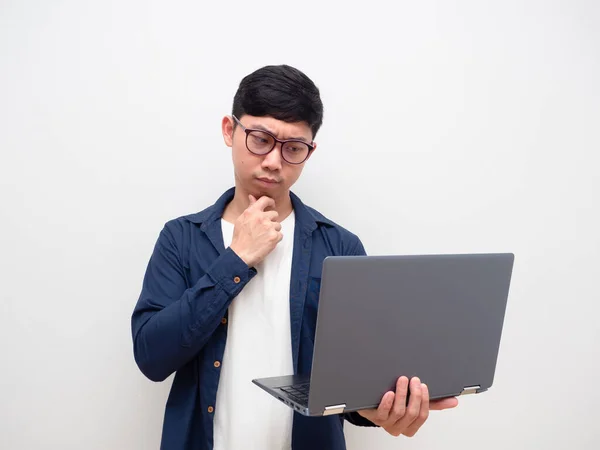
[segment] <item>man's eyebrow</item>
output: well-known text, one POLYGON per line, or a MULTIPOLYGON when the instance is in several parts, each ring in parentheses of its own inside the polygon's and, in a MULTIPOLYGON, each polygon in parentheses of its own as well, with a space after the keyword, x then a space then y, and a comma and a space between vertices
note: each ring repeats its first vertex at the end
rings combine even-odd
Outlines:
MULTIPOLYGON (((259 124, 258 124, 247 127, 247 128, 256 129, 268 132, 274 135, 275 136, 279 137, 277 134, 263 125, 259 124)), ((298 140, 307 143, 311 142, 304 137, 300 136, 301 137, 289 137, 281 140, 298 140)))

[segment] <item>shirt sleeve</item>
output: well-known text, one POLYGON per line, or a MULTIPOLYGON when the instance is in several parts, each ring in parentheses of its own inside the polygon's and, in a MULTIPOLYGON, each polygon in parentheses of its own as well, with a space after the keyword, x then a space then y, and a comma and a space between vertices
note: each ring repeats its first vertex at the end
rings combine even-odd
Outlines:
POLYGON ((366 256, 367 254, 363 244, 360 239, 360 238, 356 237, 356 241, 347 254, 349 256, 366 256))
POLYGON ((137 365, 145 376, 154 381, 162 381, 197 355, 217 328, 230 303, 256 274, 256 270, 247 266, 234 251, 229 248, 215 260, 204 276, 199 279, 194 286, 187 288, 184 268, 180 259, 176 241, 166 225, 157 241, 143 280, 142 290, 134 310, 131 321, 134 354, 137 365))

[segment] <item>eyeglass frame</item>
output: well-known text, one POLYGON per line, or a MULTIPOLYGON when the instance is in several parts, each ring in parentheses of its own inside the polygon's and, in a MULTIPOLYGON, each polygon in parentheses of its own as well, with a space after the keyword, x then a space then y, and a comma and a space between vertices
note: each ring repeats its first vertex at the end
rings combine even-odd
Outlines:
POLYGON ((234 115, 231 116, 246 134, 245 144, 248 151, 253 154, 259 156, 264 156, 268 154, 274 150, 278 143, 280 143, 280 150, 282 159, 288 164, 297 165, 304 163, 309 157, 311 153, 315 148, 315 146, 304 141, 303 140, 295 139, 280 140, 272 133, 268 131, 262 129, 248 128, 244 126, 238 118, 234 115), (251 150, 248 145, 248 137, 251 132, 259 132, 264 133, 272 137, 274 141, 271 149, 265 153, 256 153, 251 150), (296 162, 296 163, 288 161, 283 155, 283 145, 288 142, 292 142, 299 143, 306 145, 309 149, 305 159, 300 162, 296 162))

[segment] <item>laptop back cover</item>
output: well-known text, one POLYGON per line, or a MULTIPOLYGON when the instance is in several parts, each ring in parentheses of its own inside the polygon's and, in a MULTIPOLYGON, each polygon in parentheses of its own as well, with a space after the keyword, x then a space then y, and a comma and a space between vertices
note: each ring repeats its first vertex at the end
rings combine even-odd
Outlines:
POLYGON ((329 257, 324 260, 311 379, 309 406, 311 412, 328 410, 340 412, 338 405, 345 405, 345 411, 377 406, 386 391, 393 390, 398 376, 419 376, 428 385, 432 399, 460 395, 465 388, 474 387, 473 391, 481 392, 488 389, 493 382, 513 264, 514 254, 500 254, 399 256, 371 256, 329 257))

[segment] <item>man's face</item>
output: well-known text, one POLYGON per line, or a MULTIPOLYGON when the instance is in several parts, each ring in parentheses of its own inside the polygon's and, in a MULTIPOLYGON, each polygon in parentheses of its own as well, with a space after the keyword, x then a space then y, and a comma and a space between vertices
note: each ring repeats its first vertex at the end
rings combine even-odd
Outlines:
MULTIPOLYGON (((277 143, 272 151, 265 155, 256 155, 249 151, 246 145, 246 133, 239 125, 234 128, 234 119, 227 115, 222 122, 222 129, 225 142, 232 150, 236 187, 243 189, 247 194, 251 194, 258 198, 264 195, 276 199, 285 196, 301 174, 306 161, 300 164, 290 164, 282 158, 281 144, 277 143)), ((312 131, 306 122, 289 123, 269 117, 258 117, 247 115, 238 118, 242 125, 248 129, 258 129, 268 131, 280 140, 293 139, 301 139, 307 143, 316 146, 312 141, 312 131)))

